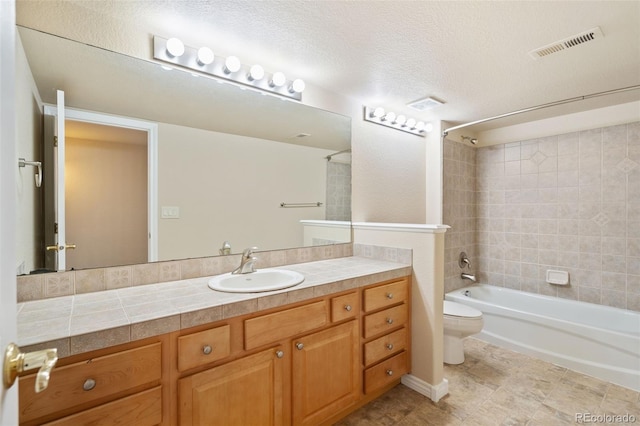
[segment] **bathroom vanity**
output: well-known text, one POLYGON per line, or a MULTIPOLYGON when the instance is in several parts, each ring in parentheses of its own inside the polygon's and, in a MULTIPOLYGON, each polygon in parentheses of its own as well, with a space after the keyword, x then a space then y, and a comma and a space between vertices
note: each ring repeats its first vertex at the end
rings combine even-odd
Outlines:
POLYGON ((305 425, 330 424, 380 395, 398 383, 402 375, 410 371, 410 266, 397 264, 381 272, 359 275, 315 285, 313 278, 299 288, 267 294, 246 294, 242 303, 256 302, 257 309, 238 314, 229 309, 224 319, 206 322, 203 308, 200 324, 194 325, 184 317, 180 329, 117 345, 64 357, 53 371, 48 389, 39 394, 34 393, 35 374, 20 377, 20 423, 26 425, 40 424, 73 425, 90 423, 100 420, 100 424, 173 425, 255 425, 258 418, 261 425, 305 425))

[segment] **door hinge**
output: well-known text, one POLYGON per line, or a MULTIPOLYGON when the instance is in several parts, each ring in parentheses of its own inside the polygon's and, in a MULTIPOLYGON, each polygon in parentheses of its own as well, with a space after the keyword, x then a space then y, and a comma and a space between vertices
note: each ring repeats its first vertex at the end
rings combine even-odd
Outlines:
POLYGON ((56 147, 58 146, 58 137, 56 136, 54 136, 54 142, 53 146, 56 147))

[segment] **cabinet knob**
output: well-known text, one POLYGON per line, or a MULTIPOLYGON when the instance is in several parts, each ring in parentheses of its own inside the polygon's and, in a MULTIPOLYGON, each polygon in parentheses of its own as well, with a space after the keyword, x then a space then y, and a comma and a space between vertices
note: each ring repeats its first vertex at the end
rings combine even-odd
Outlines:
POLYGON ((207 355, 211 354, 213 350, 211 345, 204 345, 202 349, 203 354, 207 355))
POLYGON ((297 342, 295 345, 298 350, 302 350, 304 348, 304 344, 300 342, 297 342))
POLYGON ((387 345, 386 343, 386 348, 389 350, 393 350, 394 346, 392 343, 388 343, 387 345))
POLYGON ((284 356, 284 352, 282 350, 278 350, 277 352, 276 350, 276 354, 275 352, 277 358, 283 358, 284 356))
POLYGON ((386 296, 388 299, 393 299, 393 293, 387 293, 386 296))
POLYGON ((83 388, 85 391, 89 391, 95 388, 96 384, 96 381, 93 379, 88 379, 84 382, 83 387, 83 388))
POLYGON ((393 374, 393 370, 390 369, 386 370, 387 377, 388 376, 392 376, 393 374))
POLYGON ((344 309, 349 312, 352 310, 352 306, 348 304, 344 306, 344 309))
POLYGON ((393 324, 394 320, 391 318, 387 318, 386 320, 387 324, 393 324))

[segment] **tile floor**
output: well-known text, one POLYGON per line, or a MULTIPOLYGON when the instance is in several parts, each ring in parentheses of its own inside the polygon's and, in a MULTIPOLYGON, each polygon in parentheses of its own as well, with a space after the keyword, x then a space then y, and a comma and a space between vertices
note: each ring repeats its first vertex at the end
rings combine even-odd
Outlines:
MULTIPOLYGON (((402 385, 396 387, 381 397, 358 410, 336 424, 340 426, 379 426, 398 425, 407 426, 438 425, 525 425, 548 426, 578 424, 575 413, 590 413, 594 415, 610 414, 635 416, 635 424, 640 424, 640 393, 609 383, 524 355, 513 352, 469 337, 465 342, 466 362, 458 366, 445 365, 445 376, 449 381, 449 394, 436 404, 422 395, 402 385)), ((610 422, 604 424, 630 424, 622 422, 610 422)))

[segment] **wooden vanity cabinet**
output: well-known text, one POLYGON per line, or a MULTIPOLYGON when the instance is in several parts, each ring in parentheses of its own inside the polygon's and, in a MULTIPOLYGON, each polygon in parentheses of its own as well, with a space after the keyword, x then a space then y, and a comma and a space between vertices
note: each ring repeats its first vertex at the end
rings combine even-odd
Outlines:
POLYGON ((410 282, 408 278, 404 278, 380 285, 363 289, 363 329, 362 334, 364 356, 364 393, 368 395, 375 392, 396 381, 400 377, 410 371, 410 358, 409 354, 410 346, 410 282))
POLYGON ((292 363, 293 425, 314 425, 355 403, 359 399, 361 378, 359 367, 359 341, 357 321, 353 320, 322 331, 295 339, 292 343, 292 363))
POLYGON ((167 366, 163 362, 167 357, 168 344, 166 336, 160 337, 92 352, 84 355, 71 357, 61 360, 52 373, 47 389, 37 394, 34 389, 35 373, 20 377, 19 396, 19 420, 21 425, 35 425, 50 424, 54 425, 111 424, 131 424, 149 426, 168 423, 168 406, 165 402, 168 397, 169 387, 165 385, 166 378, 163 374, 167 366))
POLYGON ((410 280, 406 277, 232 318, 143 340, 62 359, 52 373, 48 389, 36 395, 33 389, 34 374, 20 377, 20 424, 91 425, 133 424, 137 426, 156 425, 316 425, 331 424, 390 389, 410 367, 410 280))
POLYGON ((259 424, 267 426, 285 424, 285 371, 287 367, 287 360, 282 347, 277 346, 180 379, 178 384, 179 400, 179 422, 180 426, 191 425, 226 426, 256 424, 256 419, 260 419, 259 424))

